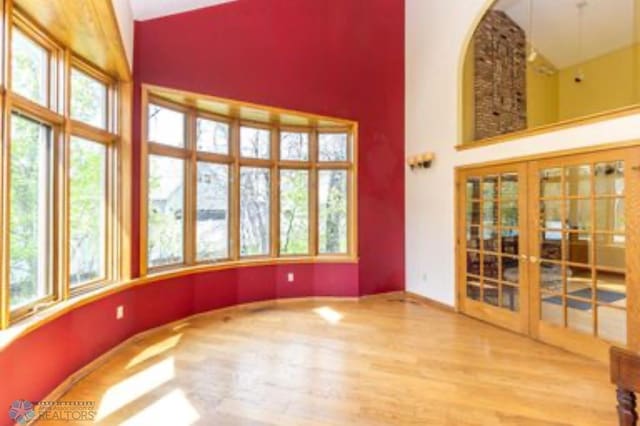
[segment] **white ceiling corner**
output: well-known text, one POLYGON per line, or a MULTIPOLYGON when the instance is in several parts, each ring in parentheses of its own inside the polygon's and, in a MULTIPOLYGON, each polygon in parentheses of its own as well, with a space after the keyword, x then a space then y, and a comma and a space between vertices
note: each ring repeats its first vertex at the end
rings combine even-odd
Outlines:
POLYGON ((174 14, 197 9, 216 5, 238 0, 130 0, 131 6, 135 20, 146 20, 174 14))

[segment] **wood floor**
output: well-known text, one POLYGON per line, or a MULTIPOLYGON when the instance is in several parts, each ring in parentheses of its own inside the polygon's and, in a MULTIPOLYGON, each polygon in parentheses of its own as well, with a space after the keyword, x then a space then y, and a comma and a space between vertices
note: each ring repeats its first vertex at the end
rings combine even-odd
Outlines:
POLYGON ((605 366, 463 316, 397 296, 390 296, 357 302, 299 302, 244 312, 236 311, 192 319, 167 330, 161 330, 118 351, 109 361, 75 385, 62 399, 69 401, 96 401, 97 423, 108 425, 352 425, 616 425, 614 393, 605 366))

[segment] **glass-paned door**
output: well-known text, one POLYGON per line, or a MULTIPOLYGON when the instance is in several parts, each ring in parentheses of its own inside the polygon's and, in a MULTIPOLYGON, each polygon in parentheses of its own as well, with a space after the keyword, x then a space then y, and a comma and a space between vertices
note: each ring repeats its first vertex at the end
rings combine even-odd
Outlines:
POLYGON ((524 228, 526 228, 526 167, 522 165, 509 166, 467 170, 459 174, 459 184, 463 187, 459 192, 460 222, 458 248, 459 252, 459 276, 461 283, 460 306, 463 312, 498 325, 521 332, 528 332, 527 301, 528 293, 524 285, 527 265, 522 255, 526 245, 524 228))
POLYGON ((533 334, 544 341, 605 360, 610 343, 628 345, 628 314, 633 282, 637 284, 637 272, 628 269, 628 265, 638 260, 637 229, 631 229, 631 222, 637 222, 638 175, 640 171, 632 170, 640 161, 640 151, 636 149, 623 149, 535 162, 530 164, 530 274, 532 293, 532 312, 533 334))

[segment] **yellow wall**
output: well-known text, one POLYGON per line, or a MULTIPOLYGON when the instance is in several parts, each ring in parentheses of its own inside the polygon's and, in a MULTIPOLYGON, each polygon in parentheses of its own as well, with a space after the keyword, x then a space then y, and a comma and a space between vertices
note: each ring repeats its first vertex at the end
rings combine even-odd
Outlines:
POLYGON ((627 47, 588 61, 584 63, 561 70, 558 75, 558 117, 560 121, 616 109, 638 102, 636 86, 634 59, 636 47, 627 47), (585 77, 582 83, 576 83, 574 79, 580 67, 583 71, 585 77))
POLYGON ((538 58, 534 64, 528 63, 527 70, 527 122, 528 128, 536 127, 547 124, 558 122, 558 101, 559 95, 558 76, 557 72, 551 75, 544 74, 536 71, 535 68, 541 66, 545 66, 552 70, 555 68, 542 56, 538 54, 538 58))

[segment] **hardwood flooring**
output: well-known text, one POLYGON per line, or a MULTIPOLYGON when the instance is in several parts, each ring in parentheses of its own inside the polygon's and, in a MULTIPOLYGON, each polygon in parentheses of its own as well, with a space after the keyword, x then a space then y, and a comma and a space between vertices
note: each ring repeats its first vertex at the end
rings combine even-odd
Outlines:
POLYGON ((215 313, 185 321, 171 328, 159 330, 118 350, 107 362, 73 386, 62 401, 96 401, 96 423, 107 425, 417 425, 616 425, 614 389, 609 383, 606 366, 457 314, 398 295, 359 301, 297 302, 252 310, 215 313))

